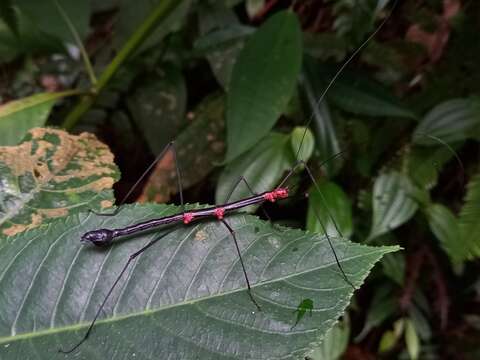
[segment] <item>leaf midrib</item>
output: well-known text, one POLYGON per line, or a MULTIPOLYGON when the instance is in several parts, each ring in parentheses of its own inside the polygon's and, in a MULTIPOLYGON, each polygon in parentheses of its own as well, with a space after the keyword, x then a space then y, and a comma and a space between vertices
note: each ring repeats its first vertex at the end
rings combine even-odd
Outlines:
MULTIPOLYGON (((195 303, 213 299, 245 291, 248 291, 244 288, 230 290, 220 293, 214 295, 204 296, 195 299, 179 302, 173 304, 161 306, 153 310, 145 310, 134 312, 124 315, 103 319, 96 321, 96 325, 104 324, 124 320, 132 317, 153 315, 153 314, 173 308, 178 307, 195 304, 195 303)), ((90 325, 90 321, 77 324, 59 327, 54 329, 48 329, 35 332, 34 333, 30 332, 17 335, 0 338, 0 344, 9 343, 13 341, 19 341, 24 339, 28 339, 45 335, 61 333, 63 332, 79 330, 90 325)), ((251 285, 252 289, 269 284, 281 281, 308 273, 312 271, 317 271, 331 266, 337 263, 334 262, 330 262, 330 263, 298 272, 273 279, 260 282, 251 285)), ((392 246, 390 251, 384 247, 376 248, 368 253, 364 253, 342 259, 341 262, 351 261, 363 257, 367 257, 379 253, 386 253, 400 248, 397 246, 392 246)), ((349 292, 348 296, 352 295, 349 292)), ((351 292, 353 293, 353 288, 351 292)))

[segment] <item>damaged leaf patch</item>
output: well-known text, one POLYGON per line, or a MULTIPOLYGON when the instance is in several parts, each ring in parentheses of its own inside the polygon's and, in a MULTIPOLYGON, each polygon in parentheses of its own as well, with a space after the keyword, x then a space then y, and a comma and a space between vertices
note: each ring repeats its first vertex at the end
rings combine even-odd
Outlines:
POLYGON ((24 140, 17 146, 8 146, 0 147, 0 231, 2 236, 10 236, 45 223, 52 219, 89 209, 99 210, 113 205, 114 201, 112 186, 118 179, 119 173, 113 161, 113 155, 105 144, 101 143, 93 134, 85 133, 76 136, 57 129, 35 128, 30 131, 24 140))

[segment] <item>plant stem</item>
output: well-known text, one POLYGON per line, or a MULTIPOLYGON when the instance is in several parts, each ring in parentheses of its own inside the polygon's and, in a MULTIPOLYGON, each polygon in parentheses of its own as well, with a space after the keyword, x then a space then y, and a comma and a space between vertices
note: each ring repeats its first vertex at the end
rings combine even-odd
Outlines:
POLYGON ((90 95, 82 97, 74 108, 67 116, 62 127, 68 130, 72 128, 86 111, 92 106, 98 93, 107 85, 109 81, 128 57, 141 45, 155 27, 160 20, 170 14, 173 9, 179 5, 183 1, 175 0, 158 0, 158 3, 147 18, 145 19, 139 27, 130 37, 122 48, 101 74, 98 81, 92 89, 90 95))
POLYGON ((55 4, 60 14, 64 20, 72 34, 74 40, 79 49, 84 63, 85 69, 89 77, 92 86, 96 86, 97 80, 93 68, 88 56, 87 52, 77 31, 75 27, 68 16, 64 10, 60 5, 57 0, 54 0, 54 4, 55 4))

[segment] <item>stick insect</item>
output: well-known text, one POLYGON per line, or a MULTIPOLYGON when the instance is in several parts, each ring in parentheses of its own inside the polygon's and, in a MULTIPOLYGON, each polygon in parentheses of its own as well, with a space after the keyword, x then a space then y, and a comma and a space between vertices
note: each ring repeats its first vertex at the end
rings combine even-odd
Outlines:
MULTIPOLYGON (((261 205, 267 202, 274 202, 291 197, 286 183, 299 168, 304 168, 315 189, 325 201, 317 181, 307 163, 299 158, 307 133, 308 128, 313 119, 313 113, 307 122, 296 153, 296 162, 277 186, 272 189, 257 193, 250 186, 246 178, 240 177, 228 194, 226 202, 212 207, 190 210, 185 210, 180 168, 176 160, 177 156, 174 141, 168 144, 125 196, 120 205, 124 202, 151 169, 167 152, 172 151, 175 164, 176 177, 182 211, 175 214, 145 221, 120 228, 110 229, 97 229, 89 231, 82 235, 81 241, 85 243, 91 243, 96 246, 101 247, 110 245, 114 239, 127 235, 131 236, 144 231, 167 225, 187 226, 192 223, 200 220, 211 219, 221 222, 229 234, 234 244, 242 270, 248 294, 252 303, 258 311, 263 310, 255 298, 234 229, 228 222, 228 215, 252 205, 261 205), (251 196, 236 201, 228 202, 235 189, 242 183, 249 189, 251 196)), ((72 347, 68 349, 60 349, 59 352, 66 354, 71 353, 83 344, 89 337, 97 320, 114 290, 131 264, 136 258, 149 249, 163 237, 159 237, 151 241, 130 255, 97 310, 90 324, 83 337, 72 347)), ((388 20, 392 13, 392 11, 377 28, 347 59, 332 78, 318 99, 317 104, 321 103, 329 90, 346 67, 379 31, 388 20)), ((314 214, 322 228, 340 273, 347 284, 355 290, 355 285, 350 281, 340 263, 338 256, 327 231, 319 215, 314 208, 314 214)), ((337 225, 333 216, 327 208, 328 215, 341 237, 341 232, 337 225)), ((324 163, 342 155, 343 151, 327 159, 324 163)), ((109 214, 96 214, 110 216, 117 215, 119 208, 118 206, 116 212, 109 214)))

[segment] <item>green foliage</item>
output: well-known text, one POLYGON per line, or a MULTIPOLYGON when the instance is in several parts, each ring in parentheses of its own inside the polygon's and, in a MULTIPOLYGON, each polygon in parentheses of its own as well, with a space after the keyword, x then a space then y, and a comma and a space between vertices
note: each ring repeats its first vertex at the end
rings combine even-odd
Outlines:
MULTIPOLYGON (((312 114, 310 118, 315 126, 315 133, 317 140, 317 146, 322 160, 326 160, 339 153, 340 147, 337 131, 334 126, 334 121, 328 105, 322 98, 322 94, 325 90, 325 83, 318 81, 319 77, 318 70, 319 64, 310 58, 306 58, 304 62, 304 72, 301 79, 301 87, 305 100, 312 114)), ((341 161, 327 161, 324 166, 327 174, 333 176, 341 165, 341 161)))
MULTIPOLYGON (((215 168, 215 164, 222 161, 224 154, 224 147, 222 143, 224 139, 224 119, 225 97, 218 94, 214 94, 205 98, 194 110, 189 120, 193 120, 190 126, 186 127, 176 138, 177 158, 182 178, 182 186, 187 188, 198 183, 215 168)), ((142 191, 148 201, 166 201, 171 194, 175 194, 178 190, 175 165, 171 156, 166 162, 160 161, 151 175, 151 179, 142 191)), ((162 118, 163 131, 171 125, 162 118)))
MULTIPOLYGON (((381 325, 384 321, 395 314, 396 305, 393 297, 391 288, 384 286, 377 290, 372 300, 368 315, 364 322, 364 326, 362 330, 355 339, 357 342, 362 340, 368 335, 370 331, 376 327, 381 325)), ((389 255, 395 255, 393 254, 386 254, 389 255)))
POLYGON ((222 172, 218 181, 216 193, 216 203, 222 203, 227 201, 227 197, 231 193, 228 201, 235 201, 252 195, 251 190, 247 187, 245 183, 239 183, 237 187, 235 186, 242 175, 252 190, 259 192, 267 191, 275 186, 282 177, 286 170, 290 169, 294 163, 294 154, 291 148, 288 135, 272 133, 266 137, 255 147, 226 166, 222 172))
MULTIPOLYGON (((145 19, 152 13, 158 5, 155 1, 145 0, 129 1, 131 0, 120 0, 120 10, 118 16, 118 25, 115 32, 114 43, 115 47, 120 50, 131 36, 137 30, 145 23, 145 19)), ((178 6, 163 20, 161 26, 157 26, 151 29, 148 38, 139 45, 141 51, 145 50, 159 44, 168 34, 179 29, 188 13, 192 0, 178 1, 178 6)))
POLYGON ((348 319, 344 319, 336 324, 326 334, 320 346, 316 347, 307 358, 313 360, 331 360, 340 359, 343 354, 346 350, 348 345, 350 332, 350 325, 348 319))
POLYGON ((475 98, 473 99, 454 99, 446 101, 436 106, 430 111, 425 116, 416 128, 413 134, 413 140, 415 144, 428 145, 438 145, 438 141, 434 138, 438 138, 445 142, 452 143, 464 140, 475 135, 474 130, 478 128, 480 123, 479 99, 475 98))
POLYGON ((405 340, 410 359, 414 360, 418 359, 420 351, 420 344, 419 339, 413 323, 409 320, 406 321, 405 330, 405 340))
MULTIPOLYGON (((478 142, 480 138, 479 83, 480 44, 477 40, 480 6, 477 2, 401 1, 384 26, 364 48, 362 42, 387 18, 394 2, 386 0, 275 1, 238 0, 208 1, 141 0, 137 1, 8 0, 0 3, 1 103, 17 99, 0 107, 0 145, 0 163, 0 300, 0 358, 55 358, 58 346, 68 347, 80 339, 126 258, 149 240, 162 240, 139 257, 116 288, 90 338, 73 356, 111 358, 121 353, 133 358, 248 358, 337 359, 356 351, 391 358, 448 358, 452 349, 469 359, 466 339, 479 337, 472 325, 469 303, 479 279, 475 272, 480 255, 478 142), (147 205, 124 206, 116 217, 97 217, 85 211, 110 207, 114 201, 111 186, 119 176, 108 148, 86 132, 92 132, 109 145, 123 174, 115 190, 119 201, 168 142, 175 140, 185 202, 211 203, 237 200, 280 186, 289 188, 289 199, 243 209, 272 220, 268 223, 250 215, 235 214, 224 218, 236 231, 254 294, 263 307, 258 313, 249 299, 231 235, 219 221, 210 220, 123 238, 106 250, 80 245, 79 239, 87 230, 116 227, 182 211, 179 207, 147 205), (60 126, 81 135, 76 136, 35 126, 60 126), (359 290, 355 293, 334 261, 336 254, 347 277, 359 290), (366 281, 366 276, 381 256, 382 263, 366 281), (318 188, 312 185, 309 172, 317 180, 318 188), (306 227, 307 232, 285 227, 306 227), (361 53, 348 59, 362 45, 361 53), (380 247, 365 247, 366 241, 380 247)), ((174 153, 168 152, 128 200, 168 202, 178 191, 174 153)))
POLYGON ((335 236, 340 235, 349 238, 353 233, 352 206, 351 201, 339 186, 333 182, 323 182, 315 186, 311 187, 309 193, 309 204, 307 216, 307 229, 314 232, 325 232, 330 235, 335 236))
POLYGON ((12 0, 15 5, 35 26, 39 31, 59 39, 73 44, 75 41, 69 28, 55 3, 58 2, 59 5, 67 15, 82 39, 87 35, 90 16, 90 1, 62 0, 45 0, 41 1, 31 0, 12 0))
POLYGON ((293 129, 290 137, 292 150, 294 152, 297 161, 303 161, 307 162, 310 158, 314 150, 315 142, 314 136, 312 132, 308 128, 302 127, 297 127, 293 129))
POLYGON ((456 263, 463 261, 465 257, 465 246, 460 235, 457 219, 451 211, 446 207, 440 204, 433 204, 427 208, 427 214, 430 227, 432 231, 440 242, 442 247, 455 264, 456 263))
POLYGON ((76 43, 71 30, 62 15, 62 10, 67 16, 81 39, 85 39, 88 31, 90 16, 90 1, 62 0, 46 0, 42 1, 30 0, 10 0, 1 2, 0 11, 0 38, 2 42, 0 49, 0 63, 21 55, 39 52, 64 51, 66 43, 72 45, 76 43), (2 27, 4 21, 6 27, 2 27), (61 6, 61 11, 57 6, 61 6))
POLYGON ((186 105, 186 88, 184 79, 179 69, 169 63, 157 68, 157 72, 149 73, 144 75, 145 79, 140 87, 130 94, 127 103, 129 111, 150 147, 154 153, 159 153, 171 139, 173 139, 183 124, 186 105))
POLYGON ((480 175, 476 174, 471 180, 468 185, 468 190, 465 199, 465 203, 460 213, 459 218, 460 233, 463 245, 464 259, 471 259, 480 257, 480 225, 478 219, 480 208, 480 175))
POLYGON ((333 12, 337 15, 333 27, 339 36, 348 38, 354 45, 358 45, 364 38, 367 33, 374 30, 374 21, 379 12, 388 4, 389 0, 360 0, 356 1, 348 0, 332 0, 333 6, 333 12))
POLYGON ((10 102, 5 105, 0 107, 0 145, 15 145, 25 136, 29 129, 44 126, 50 114, 52 108, 58 100, 68 96, 77 94, 77 91, 64 91, 66 92, 36 94, 22 99, 10 102))
POLYGON ((16 35, 18 35, 18 19, 13 4, 13 0, 7 0, 0 2, 0 19, 4 21, 6 25, 8 25, 9 29, 16 35))
MULTIPOLYGON (((105 251, 82 245, 78 240, 85 230, 119 227, 148 218, 180 212, 179 207, 162 205, 123 207, 117 217, 107 218, 83 214, 70 216, 38 229, 7 239, 0 249, 0 292, 10 296, 2 298, 3 320, 0 327, 0 350, 2 357, 11 359, 21 357, 26 348, 33 348, 38 356, 51 359, 60 347, 69 347, 80 339, 109 288, 130 254, 149 242, 159 240, 152 251, 144 253, 127 273, 121 286, 115 290, 89 340, 76 353, 76 357, 87 358, 92 352, 103 358, 112 358, 119 352, 133 354, 140 358, 166 357, 173 352, 181 352, 184 359, 269 358, 273 355, 282 357, 305 353, 309 346, 317 343, 346 307, 353 291, 338 272, 338 268, 325 237, 318 234, 306 234, 302 231, 273 226, 250 215, 236 215, 228 219, 235 232, 249 272, 254 294, 263 309, 258 312, 247 294, 241 267, 229 232, 220 222, 210 221, 144 234, 105 251), (311 315, 304 316, 295 326, 297 304, 304 298, 312 299, 311 315)), ((383 254, 399 249, 395 247, 369 247, 349 242, 345 239, 333 239, 344 269, 352 274, 351 280, 357 287, 361 284, 373 265, 383 254)))
POLYGON ((410 186, 408 178, 397 172, 390 172, 392 173, 383 174, 375 180, 372 197, 373 209, 373 221, 369 237, 367 238, 372 239, 388 232, 398 227, 408 221, 414 214, 417 210, 418 206, 412 197, 410 190, 410 186))
MULTIPOLYGON (((389 116, 395 117, 416 118, 415 114, 398 100, 390 91, 380 84, 358 72, 353 73, 348 71, 344 71, 333 85, 328 93, 328 98, 336 105, 344 110, 355 114, 379 117, 389 116)), ((328 67, 322 70, 323 67, 317 67, 318 75, 326 86, 327 79, 331 79, 334 73, 328 67)))
POLYGON ((198 16, 200 36, 194 44, 196 50, 205 55, 209 63, 210 68, 219 84, 226 90, 230 82, 233 67, 240 52, 244 45, 246 36, 252 34, 255 30, 254 28, 241 25, 235 13, 230 9, 219 6, 209 6, 202 3, 198 16))
POLYGON ((294 90, 301 63, 301 43, 300 28, 296 16, 290 12, 281 12, 271 18, 249 39, 240 53, 233 69, 227 102, 226 120, 227 124, 227 147, 226 162, 230 161, 237 157, 253 146, 268 133, 284 110, 294 90))
MULTIPOLYGON (((455 155, 455 151, 437 141, 436 146, 415 146, 406 154, 405 158, 408 175, 415 185, 427 190, 431 190, 437 185, 439 173, 444 165, 455 155)), ((435 138, 428 138, 428 136, 423 136, 429 139, 435 142, 435 138)))

